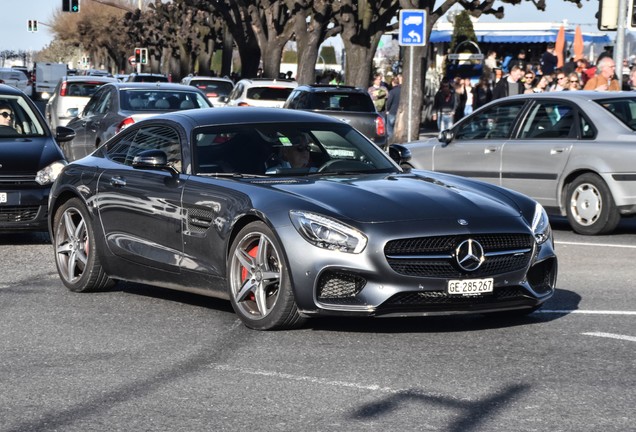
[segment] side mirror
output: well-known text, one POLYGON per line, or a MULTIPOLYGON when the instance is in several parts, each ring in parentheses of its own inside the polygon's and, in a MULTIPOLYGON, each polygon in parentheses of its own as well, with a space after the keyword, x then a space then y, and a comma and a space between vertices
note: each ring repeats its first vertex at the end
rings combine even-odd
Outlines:
POLYGON ((226 104, 228 102, 229 98, 226 96, 222 96, 218 98, 219 102, 223 103, 221 104, 226 104))
POLYGON ((160 150, 147 150, 134 157, 132 164, 133 168, 140 169, 149 169, 170 171, 169 172, 174 175, 178 175, 179 173, 168 161, 167 154, 160 150))
POLYGON ((73 129, 63 126, 58 126, 57 128, 56 126, 55 136, 55 140, 58 142, 66 142, 70 141, 74 139, 76 135, 76 133, 73 129))
POLYGON ((444 130, 440 132, 438 136, 438 140, 443 143, 443 147, 447 146, 454 138, 454 133, 450 130, 444 130))
POLYGON ((409 161, 412 156, 410 149, 409 149, 403 145, 399 144, 393 144, 389 146, 389 154, 390 158, 396 162, 400 166, 404 163, 409 161))

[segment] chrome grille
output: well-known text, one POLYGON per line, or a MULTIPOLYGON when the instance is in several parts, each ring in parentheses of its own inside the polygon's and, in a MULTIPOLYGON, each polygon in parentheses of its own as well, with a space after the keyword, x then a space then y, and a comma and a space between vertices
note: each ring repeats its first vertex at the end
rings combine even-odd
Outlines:
POLYGON ((38 213, 39 207, 37 206, 0 206, 0 222, 4 223, 7 222, 28 222, 36 219, 38 213))
POLYGON ((19 186, 40 186, 35 180, 35 175, 2 175, 0 178, 0 187, 19 186))
POLYGON ((504 273, 519 270, 525 268, 531 260, 535 241, 531 235, 521 234, 495 234, 491 235, 477 235, 469 237, 482 245, 486 258, 483 264, 475 271, 467 272, 459 268, 455 259, 455 248, 469 236, 446 236, 405 239, 390 241, 385 248, 385 254, 387 261, 393 270, 402 275, 420 277, 445 278, 477 277, 504 273))

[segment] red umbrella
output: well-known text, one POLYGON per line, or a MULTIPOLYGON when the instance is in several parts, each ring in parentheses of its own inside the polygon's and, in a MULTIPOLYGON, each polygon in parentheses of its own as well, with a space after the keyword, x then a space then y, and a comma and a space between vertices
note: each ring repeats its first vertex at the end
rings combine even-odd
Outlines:
POLYGON ((563 24, 559 30, 556 40, 555 45, 555 52, 558 59, 557 63, 557 67, 559 68, 563 67, 564 63, 564 56, 563 56, 565 45, 565 30, 563 24))
POLYGON ((584 57, 584 44, 583 37, 581 29, 579 25, 577 25, 575 31, 573 45, 574 60, 578 60, 584 57))

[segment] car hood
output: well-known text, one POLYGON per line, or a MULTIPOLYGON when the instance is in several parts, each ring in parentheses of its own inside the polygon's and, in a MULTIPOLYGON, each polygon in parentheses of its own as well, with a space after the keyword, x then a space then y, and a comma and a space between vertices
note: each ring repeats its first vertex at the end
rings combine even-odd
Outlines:
POLYGON ((13 173, 34 173, 54 162, 64 159, 62 152, 52 139, 48 137, 37 137, 39 138, 0 139, 0 174, 6 175, 13 173))
POLYGON ((271 179, 267 181, 256 181, 260 184, 293 195, 302 200, 309 201, 331 213, 353 220, 365 223, 375 222, 444 219, 510 217, 519 218, 521 211, 514 195, 503 189, 476 182, 467 181, 459 177, 416 174, 399 174, 391 175, 376 175, 329 177, 294 179, 271 179))

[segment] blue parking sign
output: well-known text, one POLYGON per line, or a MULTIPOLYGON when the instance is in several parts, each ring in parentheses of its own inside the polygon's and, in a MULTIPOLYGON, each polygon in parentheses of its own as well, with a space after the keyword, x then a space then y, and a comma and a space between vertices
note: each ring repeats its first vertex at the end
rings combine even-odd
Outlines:
POLYGON ((422 46, 426 45, 426 10, 404 9, 399 12, 399 45, 406 46, 422 46))

